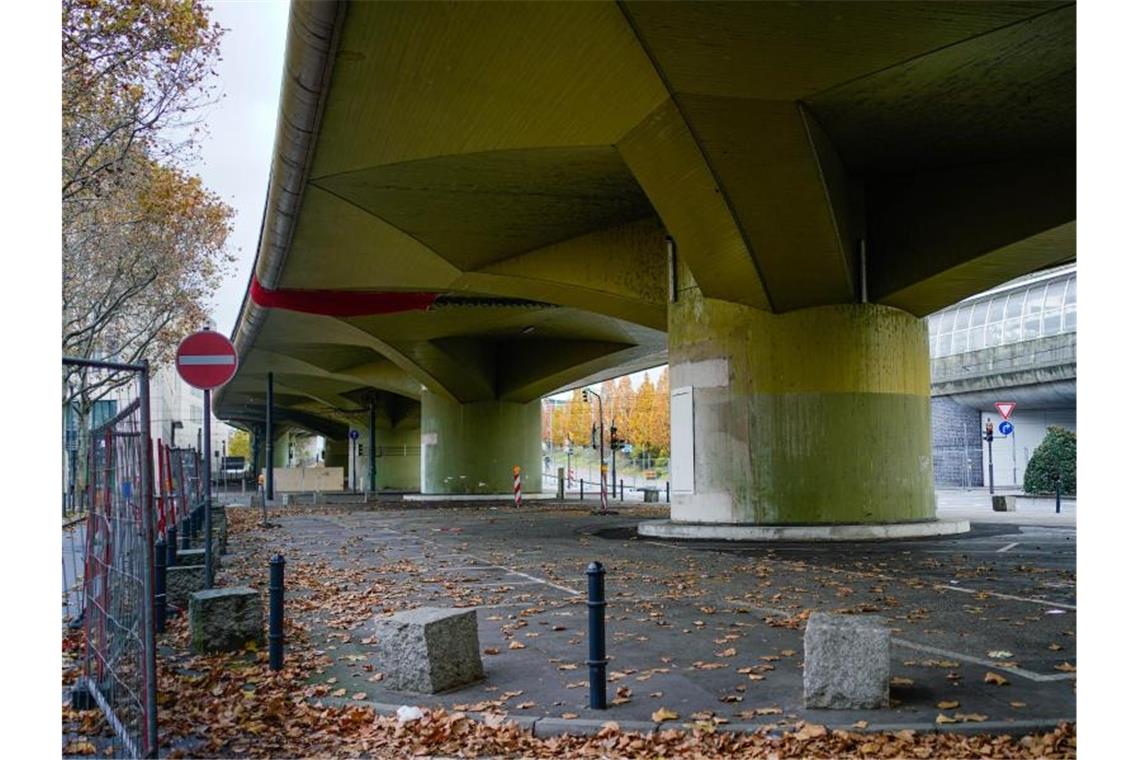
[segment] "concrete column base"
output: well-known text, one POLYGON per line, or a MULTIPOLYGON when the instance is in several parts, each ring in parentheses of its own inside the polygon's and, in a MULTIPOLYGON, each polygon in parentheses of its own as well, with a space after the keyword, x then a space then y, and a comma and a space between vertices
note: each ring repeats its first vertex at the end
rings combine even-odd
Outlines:
POLYGON ((690 540, 781 542, 814 542, 869 541, 928 537, 959 534, 970 531, 970 522, 965 520, 938 520, 906 523, 813 525, 759 525, 674 522, 669 520, 655 520, 639 523, 638 534, 644 537, 690 540))
MULTIPOLYGON (((402 500, 412 502, 425 502, 438 501, 442 502, 483 501, 509 501, 513 503, 513 493, 503 493, 500 494, 404 494, 402 500)), ((521 498, 525 501, 544 500, 554 500, 558 495, 554 493, 523 493, 521 498)))

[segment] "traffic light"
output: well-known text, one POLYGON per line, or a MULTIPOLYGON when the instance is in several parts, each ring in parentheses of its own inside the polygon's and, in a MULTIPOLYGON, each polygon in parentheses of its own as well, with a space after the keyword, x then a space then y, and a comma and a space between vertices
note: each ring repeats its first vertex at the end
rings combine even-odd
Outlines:
POLYGON ((984 439, 988 442, 992 442, 994 437, 993 426, 993 422, 988 420, 985 424, 985 428, 984 439))
POLYGON ((591 444, 592 448, 596 449, 598 448, 597 435, 597 423, 592 424, 591 437, 591 444))
POLYGON ((585 404, 589 402, 589 394, 588 389, 584 388, 581 391, 582 396, 582 400, 585 404))
POLYGON ((612 424, 609 431, 610 435, 609 441, 611 450, 617 449, 620 444, 620 442, 617 437, 617 430, 616 425, 612 424))
POLYGON ((363 443, 358 443, 357 446, 357 455, 363 457, 364 455, 363 443))

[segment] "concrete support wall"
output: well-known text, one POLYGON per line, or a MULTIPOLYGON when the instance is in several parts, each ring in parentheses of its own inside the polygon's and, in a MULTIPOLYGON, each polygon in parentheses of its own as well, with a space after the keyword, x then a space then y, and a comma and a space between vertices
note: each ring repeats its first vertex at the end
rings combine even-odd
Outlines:
POLYGON ((426 494, 511 493, 513 486, 512 466, 522 467, 524 493, 541 491, 541 409, 539 400, 526 403, 487 401, 459 404, 425 391, 422 396, 421 439, 421 491, 426 494))
POLYGON ((324 465, 327 467, 340 467, 347 476, 349 472, 349 449, 347 440, 339 440, 325 437, 324 442, 324 465))
POLYGON ((935 507, 931 453, 930 376, 926 328, 922 320, 899 310, 875 304, 822 306, 778 314, 704 297, 696 287, 687 287, 669 310, 669 353, 673 411, 673 470, 678 472, 680 458, 691 457, 693 477, 687 489, 675 476, 672 509, 673 521, 758 524, 880 523, 933 520, 935 507), (683 451, 686 434, 678 426, 691 426, 691 449, 683 451))
MULTIPOLYGON (((417 414, 401 420, 395 427, 381 427, 379 420, 377 427, 377 456, 375 464, 377 468, 377 489, 382 490, 415 491, 420 488, 420 470, 421 446, 420 421, 417 414)), ((369 447, 366 439, 364 449, 367 457, 369 447)))
POLYGON ((947 397, 932 397, 931 402, 933 467, 936 486, 954 488, 982 487, 983 483, 983 454, 981 413, 976 409, 961 405, 947 397))
MULTIPOLYGON (((378 415, 377 424, 376 460, 373 464, 377 469, 376 490, 418 491, 420 485, 420 460, 421 448, 419 415, 405 417, 393 428, 385 415, 378 415)), ((357 490, 364 491, 371 487, 371 471, 369 467, 370 440, 367 424, 357 428, 360 435, 357 442, 359 452, 356 458, 355 478, 357 490)), ((351 451, 346 447, 346 454, 351 461, 351 451)))

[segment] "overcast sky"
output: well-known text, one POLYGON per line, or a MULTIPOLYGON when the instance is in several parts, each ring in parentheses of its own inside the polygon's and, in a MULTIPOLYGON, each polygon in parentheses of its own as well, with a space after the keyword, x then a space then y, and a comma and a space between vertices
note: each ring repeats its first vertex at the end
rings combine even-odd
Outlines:
POLYGON ((211 17, 228 30, 222 40, 222 60, 218 68, 218 89, 222 99, 206 111, 205 122, 210 134, 203 142, 200 159, 192 168, 201 175, 206 185, 235 209, 234 230, 230 237, 231 250, 238 256, 237 265, 213 299, 212 314, 219 332, 229 336, 239 312, 255 254, 262 217, 275 131, 289 7, 287 0, 213 0, 211 17))

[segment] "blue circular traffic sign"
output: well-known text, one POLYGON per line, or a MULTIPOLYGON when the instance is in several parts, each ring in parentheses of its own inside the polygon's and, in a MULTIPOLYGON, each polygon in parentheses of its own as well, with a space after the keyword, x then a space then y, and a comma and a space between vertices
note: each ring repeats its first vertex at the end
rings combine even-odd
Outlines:
POLYGON ((1004 436, 1010 435, 1014 431, 1014 426, 1011 422, 1007 421, 1002 421, 998 427, 999 432, 1004 436))
POLYGON ((352 440, 356 440, 359 436, 359 432, 357 430, 353 429, 354 430, 351 430, 349 435, 352 440))

